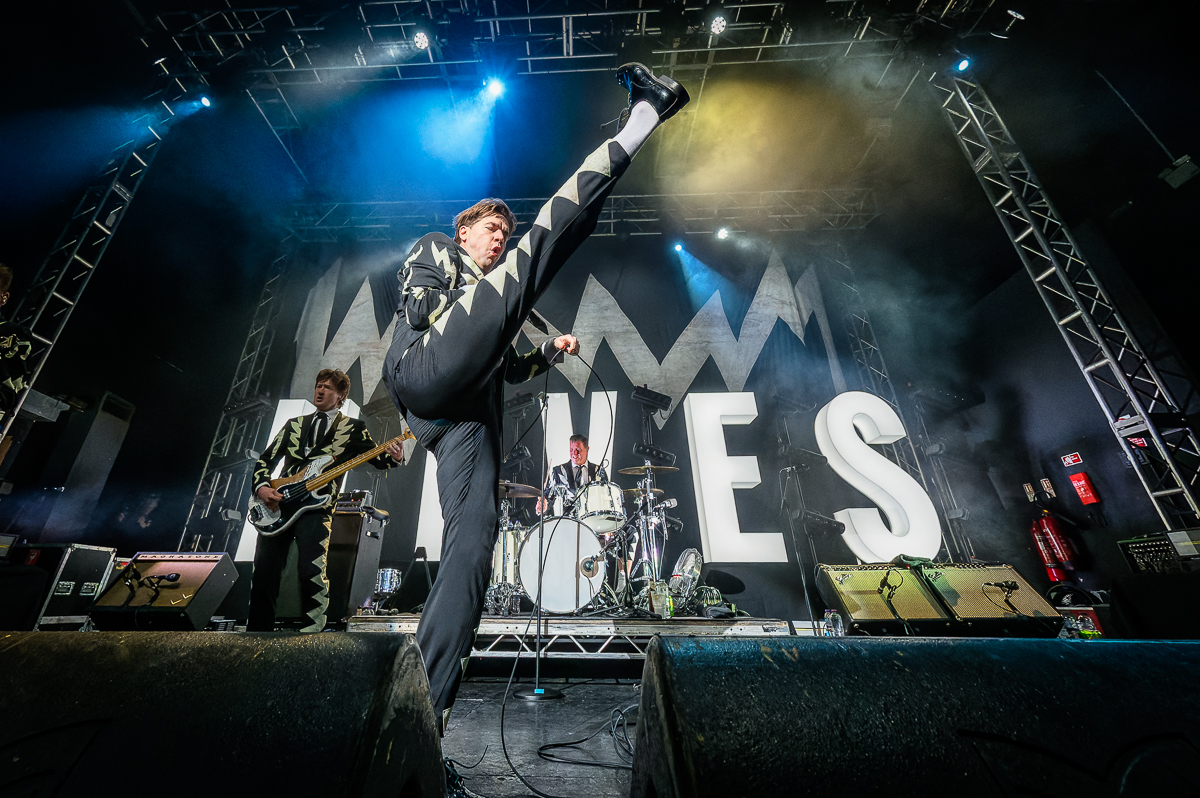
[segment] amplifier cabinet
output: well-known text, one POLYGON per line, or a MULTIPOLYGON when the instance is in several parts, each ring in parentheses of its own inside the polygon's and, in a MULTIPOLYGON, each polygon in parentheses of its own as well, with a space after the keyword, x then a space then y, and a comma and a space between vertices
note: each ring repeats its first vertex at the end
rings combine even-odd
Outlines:
POLYGON ((854 565, 818 565, 817 590, 827 606, 841 615, 848 634, 887 635, 917 634, 922 635, 950 634, 951 618, 918 575, 905 567, 886 564, 854 565))
POLYGON ((76 631, 82 629, 87 620, 88 611, 101 593, 109 578, 116 552, 113 548, 73 544, 26 544, 12 547, 12 561, 41 568, 52 574, 34 630, 47 631, 76 631))
POLYGON ((842 615, 847 634, 884 635, 919 635, 1021 637, 1056 637, 1063 626, 1063 617, 1009 565, 976 563, 934 563, 913 565, 876 564, 852 566, 818 565, 817 588, 827 606, 842 615))
POLYGON ((97 628, 104 630, 203 630, 237 578, 236 569, 228 553, 138 553, 117 581, 101 596, 92 609, 91 618, 97 628))
POLYGON ((1028 637, 1056 637, 1062 628, 1063 618, 1040 594, 1009 565, 977 563, 937 563, 917 567, 932 591, 943 603, 954 619, 957 634, 967 636, 1028 637))

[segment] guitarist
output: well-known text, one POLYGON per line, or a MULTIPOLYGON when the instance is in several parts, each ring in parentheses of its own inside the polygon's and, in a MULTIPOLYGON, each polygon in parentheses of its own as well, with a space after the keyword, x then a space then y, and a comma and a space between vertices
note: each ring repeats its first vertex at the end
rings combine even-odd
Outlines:
MULTIPOLYGON (((351 380, 340 370, 323 369, 317 376, 313 396, 314 413, 289 420, 257 461, 253 474, 254 493, 273 511, 283 497, 270 483, 272 470, 282 460, 284 476, 296 473, 306 465, 309 458, 321 455, 333 456, 335 465, 376 447, 363 420, 348 418, 339 412, 351 387, 351 380)), ((299 630, 303 633, 322 631, 325 625, 329 586, 326 576, 326 559, 331 531, 332 504, 302 514, 288 527, 275 536, 258 536, 247 631, 272 631, 275 626, 275 612, 282 573, 292 538, 296 540, 301 613, 310 622, 299 630)), ((394 443, 387 451, 369 462, 378 469, 394 468, 406 461, 404 447, 394 443)), ((416 445, 407 441, 410 450, 416 445)))

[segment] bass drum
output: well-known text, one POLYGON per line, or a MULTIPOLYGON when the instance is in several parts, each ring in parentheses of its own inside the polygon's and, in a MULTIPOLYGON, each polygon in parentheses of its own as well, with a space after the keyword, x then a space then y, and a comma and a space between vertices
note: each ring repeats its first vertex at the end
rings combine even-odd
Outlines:
MULTIPOLYGON (((545 519, 542 548, 544 564, 542 575, 541 604, 543 611, 554 613, 570 613, 585 605, 601 590, 605 576, 605 560, 600 542, 595 533, 587 524, 571 517, 550 517, 545 519)), ((530 528, 521 545, 517 568, 518 581, 527 595, 536 602, 538 594, 539 527, 535 525, 530 528)))

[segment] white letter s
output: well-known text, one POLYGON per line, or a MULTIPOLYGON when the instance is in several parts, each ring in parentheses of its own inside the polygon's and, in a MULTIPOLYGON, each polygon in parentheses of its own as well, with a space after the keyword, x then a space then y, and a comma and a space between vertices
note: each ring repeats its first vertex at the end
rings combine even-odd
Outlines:
POLYGON ((835 512, 834 517, 846 525, 843 538, 854 554, 864 562, 886 562, 901 554, 932 559, 941 547, 941 528, 934 506, 922 487, 903 470, 867 445, 892 443, 906 436, 902 422, 891 406, 876 395, 858 391, 839 394, 817 414, 815 429, 818 446, 836 473, 875 504, 887 517, 890 527, 885 526, 877 510, 870 508, 852 508, 835 512))

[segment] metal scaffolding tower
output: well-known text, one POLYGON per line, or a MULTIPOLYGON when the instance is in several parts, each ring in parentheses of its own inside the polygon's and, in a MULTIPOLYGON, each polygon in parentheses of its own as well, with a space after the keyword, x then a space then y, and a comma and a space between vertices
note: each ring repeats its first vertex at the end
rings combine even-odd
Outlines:
POLYGON ((1200 476, 1200 445, 1185 416, 1196 390, 1184 375, 1171 372, 1146 351, 1093 270, 982 87, 960 76, 934 73, 929 80, 940 96, 942 110, 958 142, 1119 443, 1167 530, 1200 525, 1197 481, 1200 476), (1135 447, 1130 438, 1140 439, 1148 445, 1135 447))
POLYGON ((290 242, 284 242, 289 250, 274 260, 258 303, 206 461, 178 546, 178 550, 225 550, 236 531, 242 527, 242 510, 248 498, 253 467, 261 453, 256 449, 267 431, 274 412, 274 405, 262 392, 262 378, 274 338, 276 318, 280 310, 284 271, 291 259, 290 242))
MULTIPOLYGON (((167 79, 168 85, 149 97, 152 103, 137 121, 137 135, 112 151, 96 182, 88 186, 13 314, 14 321, 30 331, 32 347, 28 360, 30 370, 29 387, 35 382, 89 283, 161 147, 163 139, 191 102, 198 102, 198 95, 189 94, 185 84, 196 85, 198 76, 172 72, 165 58, 155 63, 158 80, 167 79)), ((20 393, 14 409, 4 417, 0 439, 7 435, 29 391, 28 387, 20 393)))
POLYGON ((910 413, 902 407, 874 332, 866 304, 858 290, 846 255, 839 244, 836 254, 830 258, 840 272, 838 277, 846 293, 848 309, 848 330, 851 347, 863 389, 880 397, 896 412, 908 433, 907 437, 894 443, 879 446, 885 455, 921 484, 928 494, 932 488, 946 526, 943 541, 949 560, 968 563, 974 556, 974 550, 964 524, 967 514, 957 503, 951 482, 941 459, 934 454, 936 445, 929 432, 920 405, 913 405, 910 413))

